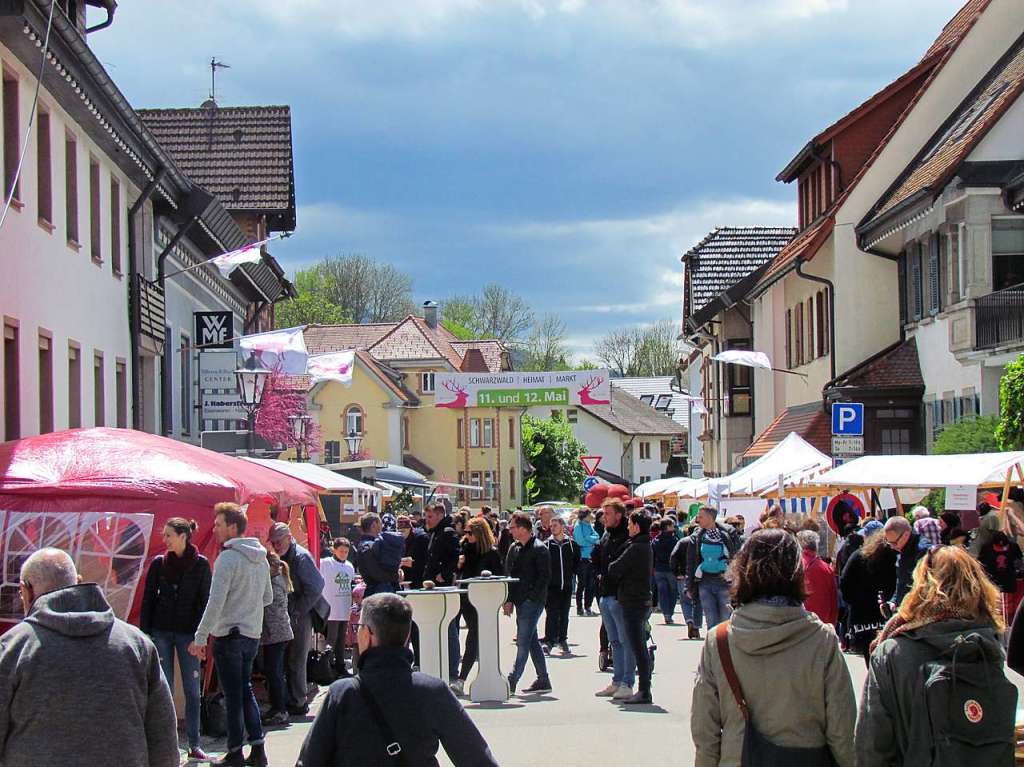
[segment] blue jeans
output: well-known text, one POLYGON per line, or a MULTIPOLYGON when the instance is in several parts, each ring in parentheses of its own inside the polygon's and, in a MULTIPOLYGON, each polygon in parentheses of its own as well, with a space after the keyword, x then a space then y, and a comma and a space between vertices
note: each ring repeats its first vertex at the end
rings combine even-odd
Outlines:
POLYGON ((707 627, 709 631, 719 623, 728 619, 731 614, 731 607, 729 595, 729 583, 721 578, 711 578, 705 577, 699 584, 700 601, 707 620, 707 627))
POLYGON ((700 628, 703 622, 703 611, 698 588, 696 586, 691 589, 692 597, 687 596, 684 584, 679 583, 679 591, 681 607, 684 619, 688 624, 693 623, 696 628, 700 628))
MULTIPOLYGON (((287 712, 287 685, 285 667, 285 658, 288 642, 263 645, 263 663, 272 712, 277 713, 287 712)), ((342 652, 341 648, 336 652, 342 652)))
POLYGON ((263 744, 264 738, 259 709, 251 685, 252 668, 259 645, 259 640, 237 634, 215 638, 213 654, 218 677, 225 701, 227 721, 227 746, 229 753, 242 750, 246 733, 250 745, 263 744))
POLYGON ((677 590, 676 579, 674 573, 667 571, 663 572, 655 571, 654 578, 657 585, 658 603, 661 612, 667 620, 672 618, 677 598, 677 590))
POLYGON ((621 607, 615 597, 604 596, 599 599, 599 607, 613 657, 613 674, 612 683, 616 685, 625 685, 632 687, 635 682, 635 674, 636 662, 631 649, 626 639, 625 622, 621 607))
POLYGON ((593 567, 590 559, 584 559, 580 561, 579 570, 577 575, 576 598, 577 610, 582 611, 585 607, 587 611, 591 610, 595 596, 596 584, 596 573, 593 567))
POLYGON ((174 688, 174 656, 177 655, 185 699, 185 711, 186 729, 189 748, 196 748, 200 746, 200 706, 201 692, 200 660, 188 653, 188 648, 193 640, 193 634, 177 633, 169 631, 155 630, 151 637, 157 649, 163 673, 173 694, 174 688))
POLYGON ((527 658, 531 658, 539 680, 548 677, 545 657, 539 639, 537 629, 540 616, 544 609, 544 605, 538 602, 527 600, 516 606, 516 615, 517 633, 516 637, 517 653, 510 679, 514 684, 521 678, 526 666, 527 658))

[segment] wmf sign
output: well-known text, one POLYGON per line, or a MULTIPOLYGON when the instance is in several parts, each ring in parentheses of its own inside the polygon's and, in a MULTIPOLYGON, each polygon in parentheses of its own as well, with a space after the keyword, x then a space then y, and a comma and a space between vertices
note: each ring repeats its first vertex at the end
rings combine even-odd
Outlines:
POLYGON ((233 348, 233 315, 231 311, 206 311, 204 312, 194 312, 195 334, 195 345, 201 348, 209 349, 220 348, 233 348))

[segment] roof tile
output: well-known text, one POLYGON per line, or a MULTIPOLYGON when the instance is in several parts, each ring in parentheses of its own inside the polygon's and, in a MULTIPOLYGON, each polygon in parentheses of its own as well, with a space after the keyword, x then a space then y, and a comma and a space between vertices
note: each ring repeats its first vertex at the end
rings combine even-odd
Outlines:
POLYGON ((686 433, 685 427, 677 423, 665 414, 642 402, 613 384, 611 388, 611 405, 581 405, 580 408, 624 434, 633 435, 674 435, 686 433))
POLYGON ((831 455, 831 423, 820 401, 785 408, 776 418, 752 443, 743 454, 743 459, 754 459, 763 456, 790 434, 795 432, 814 447, 827 455, 831 455))

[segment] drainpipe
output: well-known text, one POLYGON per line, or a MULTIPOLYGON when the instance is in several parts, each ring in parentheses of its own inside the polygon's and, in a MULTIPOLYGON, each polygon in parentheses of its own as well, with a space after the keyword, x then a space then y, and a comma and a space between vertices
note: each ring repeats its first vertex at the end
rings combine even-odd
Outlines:
POLYGON ((130 305, 129 328, 130 333, 132 429, 142 430, 141 381, 140 357, 139 353, 141 320, 140 292, 138 282, 140 278, 137 237, 136 232, 136 217, 145 203, 153 194, 166 173, 165 167, 159 167, 153 178, 130 208, 128 214, 128 261, 130 305))
POLYGON ((107 13, 107 17, 101 22, 91 27, 85 29, 86 34, 92 33, 106 28, 112 25, 117 5, 116 0, 103 0, 102 4, 107 13))
MULTIPOLYGON (((632 445, 636 438, 636 435, 632 435, 626 446, 620 455, 620 475, 624 476, 624 470, 623 472, 625 457, 631 450, 632 445)), ((631 469, 635 470, 635 466, 631 460, 631 469)), ((632 485, 632 479, 626 478, 631 483, 632 485)))
POLYGON ((796 263, 795 273, 800 277, 807 280, 825 285, 829 299, 829 304, 830 326, 829 330, 830 342, 830 365, 831 381, 836 380, 836 364, 835 360, 836 348, 835 341, 836 337, 835 318, 835 293, 834 284, 828 279, 803 272, 804 259, 800 258, 796 263))

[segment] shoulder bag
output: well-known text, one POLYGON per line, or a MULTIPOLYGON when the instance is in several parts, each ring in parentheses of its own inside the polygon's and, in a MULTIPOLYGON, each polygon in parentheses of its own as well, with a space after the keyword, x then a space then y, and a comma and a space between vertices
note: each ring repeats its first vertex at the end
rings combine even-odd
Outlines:
POLYGON ((772 742, 759 732, 752 721, 749 709, 733 663, 728 641, 728 632, 729 622, 723 622, 717 625, 715 633, 720 662, 738 706, 745 721, 745 725, 741 763, 741 767, 834 767, 835 763, 828 745, 814 747, 792 747, 780 746, 772 742))
POLYGON ((353 683, 366 705, 372 718, 384 740, 386 757, 381 759, 378 763, 389 765, 395 764, 399 767, 405 767, 408 763, 406 756, 384 712, 369 689, 357 675, 353 679, 353 683))

